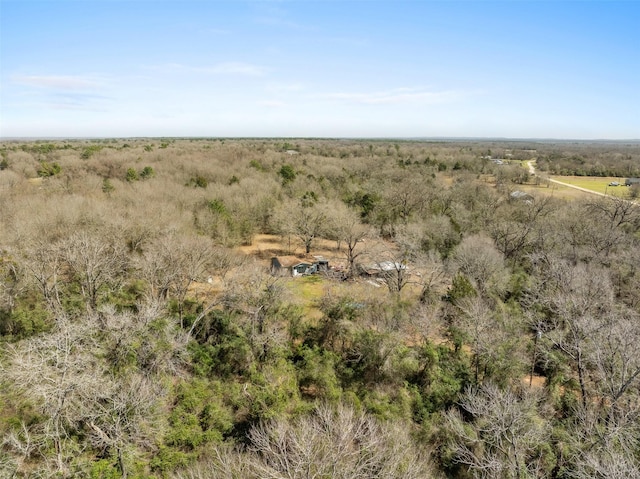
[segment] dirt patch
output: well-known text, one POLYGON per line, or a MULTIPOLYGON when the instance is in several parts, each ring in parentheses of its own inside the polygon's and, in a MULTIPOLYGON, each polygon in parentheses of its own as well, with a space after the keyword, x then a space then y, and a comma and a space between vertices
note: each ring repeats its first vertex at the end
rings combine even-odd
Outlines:
POLYGON ((332 263, 344 261, 344 253, 338 249, 335 241, 321 239, 315 240, 311 253, 307 255, 303 244, 298 238, 293 237, 265 234, 259 234, 254 236, 253 240, 251 245, 239 246, 238 251, 250 256, 256 257, 268 266, 272 257, 277 256, 296 256, 302 259, 306 259, 313 260, 315 256, 322 256, 327 259, 332 263))
POLYGON ((525 386, 537 389, 541 389, 544 388, 547 379, 543 376, 536 375, 534 374, 532 378, 530 375, 528 375, 522 378, 522 382, 525 386))

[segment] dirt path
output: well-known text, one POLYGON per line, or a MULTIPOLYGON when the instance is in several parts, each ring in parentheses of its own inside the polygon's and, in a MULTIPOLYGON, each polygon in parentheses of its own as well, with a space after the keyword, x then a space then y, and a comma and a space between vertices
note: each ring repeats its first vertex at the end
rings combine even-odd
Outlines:
MULTIPOLYGON (((564 182, 550 178, 547 178, 549 182, 570 188, 580 191, 595 195, 602 196, 600 197, 619 198, 619 197, 614 195, 610 195, 585 188, 574 185, 564 182)), ((533 164, 535 160, 527 161, 529 172, 532 176, 536 176, 535 168, 533 164)), ((636 202, 629 200, 623 200, 635 204, 636 202)))

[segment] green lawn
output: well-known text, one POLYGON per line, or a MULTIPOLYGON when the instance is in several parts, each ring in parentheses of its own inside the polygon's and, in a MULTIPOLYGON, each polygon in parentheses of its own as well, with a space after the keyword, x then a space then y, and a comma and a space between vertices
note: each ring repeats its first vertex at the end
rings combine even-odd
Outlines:
POLYGON ((552 178, 559 181, 593 191, 621 197, 628 197, 628 187, 624 186, 625 178, 605 177, 588 177, 566 176, 553 176, 552 178), (612 182, 618 182, 621 186, 608 186, 612 182))

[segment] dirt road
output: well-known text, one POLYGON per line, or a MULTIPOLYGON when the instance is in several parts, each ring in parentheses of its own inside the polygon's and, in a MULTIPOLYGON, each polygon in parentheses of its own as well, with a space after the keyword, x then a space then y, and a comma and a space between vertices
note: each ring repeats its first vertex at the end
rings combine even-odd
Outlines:
MULTIPOLYGON (((549 182, 564 186, 584 192, 604 197, 620 198, 616 196, 598 192, 574 185, 560 181, 551 178, 547 178, 549 182)), ((536 175, 534 164, 535 159, 527 162, 529 172, 532 176, 536 175)), ((628 199, 624 201, 629 201, 628 199)), ((630 201, 632 203, 636 202, 630 201)))

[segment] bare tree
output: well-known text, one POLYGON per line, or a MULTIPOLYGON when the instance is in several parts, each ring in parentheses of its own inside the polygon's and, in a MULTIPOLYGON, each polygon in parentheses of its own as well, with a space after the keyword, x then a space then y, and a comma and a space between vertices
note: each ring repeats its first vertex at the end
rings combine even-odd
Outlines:
POLYGON ((616 416, 609 415, 604 417, 596 407, 580 408, 575 410, 567 427, 568 450, 572 453, 560 459, 568 473, 568 477, 583 479, 595 477, 600 478, 636 478, 640 477, 640 468, 637 461, 636 452, 639 446, 640 430, 640 406, 634 398, 626 404, 627 408, 619 408, 616 416))
MULTIPOLYGON (((178 312, 182 327, 184 318, 184 302, 194 282, 199 281, 203 282, 207 278, 213 265, 215 250, 211 241, 203 237, 188 237, 175 234, 170 234, 152 242, 136 260, 137 266, 142 276, 148 283, 151 296, 159 300, 164 300, 170 297, 176 300, 178 307, 178 312)), ((228 263, 218 262, 222 265, 221 271, 225 274, 232 265, 228 263)))
POLYGON ((138 314, 117 313, 112 306, 73 321, 61 313, 57 316, 54 330, 42 336, 29 338, 8 348, 2 371, 4 377, 42 415, 39 421, 11 432, 8 445, 14 453, 19 464, 32 454, 41 454, 45 463, 52 459, 53 465, 50 469, 60 474, 68 474, 78 449, 77 434, 85 435, 96 450, 111 454, 116 458, 122 477, 128 477, 127 457, 137 446, 142 450, 152 448, 158 431, 154 420, 157 405, 165 394, 161 383, 153 380, 153 373, 162 372, 176 373, 176 368, 159 365, 172 359, 159 357, 163 354, 175 356, 178 342, 154 323, 159 319, 159 310, 150 306, 140 305, 138 314), (117 354, 129 357, 129 364, 118 364, 117 354), (50 449, 54 451, 53 457, 48 456, 50 449))
POLYGON ((65 473, 73 456, 73 441, 69 434, 71 430, 79 427, 79 424, 86 415, 87 399, 97 396, 104 384, 91 357, 96 347, 88 324, 83 322, 72 322, 67 318, 62 316, 57 318, 55 331, 41 337, 29 339, 9 348, 7 361, 3 373, 19 391, 35 403, 44 417, 44 422, 36 426, 34 432, 44 441, 53 444, 55 469, 60 473, 65 473))
POLYGON ((278 419, 258 425, 250 431, 251 455, 247 458, 254 473, 248 477, 306 479, 330 477, 336 479, 379 478, 393 479, 398 478, 415 479, 431 477, 432 473, 429 462, 425 454, 414 447, 406 429, 399 425, 394 426, 380 423, 371 417, 342 405, 335 408, 320 404, 312 414, 293 421, 278 419))
POLYGON ((331 209, 328 211, 327 226, 328 235, 338 241, 338 245, 344 241, 347 266, 347 275, 352 278, 356 273, 356 262, 365 252, 363 245, 366 238, 371 237, 371 228, 361 222, 358 214, 342 203, 336 203, 331 205, 331 209))
POLYGON ((137 442, 146 447, 155 440, 154 435, 158 433, 157 427, 153 427, 158 398, 163 394, 162 387, 141 375, 135 374, 124 379, 114 380, 103 385, 97 396, 93 398, 90 409, 86 414, 84 421, 88 426, 88 435, 93 446, 99 450, 107 449, 115 456, 122 479, 127 478, 129 473, 126 457, 128 452, 137 442))
POLYGON ((479 384, 486 375, 488 366, 497 364, 497 350, 503 344, 504 336, 500 322, 496 319, 496 313, 492 310, 484 299, 477 297, 464 297, 457 300, 455 305, 459 308, 460 312, 454 324, 460 328, 469 340, 472 354, 472 365, 474 369, 475 383, 479 384))
POLYGON ((285 343, 288 338, 286 321, 278 321, 278 314, 285 308, 286 290, 282 285, 280 279, 268 274, 259 265, 254 264, 237 271, 222 298, 225 309, 241 314, 238 319, 248 338, 254 355, 259 361, 264 361, 272 350, 285 343))
POLYGON ((306 254, 309 254, 315 239, 324 233, 326 228, 327 210, 325 205, 312 200, 303 200, 298 201, 294 200, 287 201, 280 205, 274 213, 274 220, 276 223, 276 228, 284 235, 292 235, 296 237, 303 243, 306 254))
POLYGON ((588 362, 595 343, 596 337, 605 325, 601 318, 614 307, 613 296, 613 288, 605 271, 598 267, 579 264, 574 266, 566 262, 552 259, 549 263, 540 289, 536 294, 538 302, 546 307, 550 314, 545 326, 546 330, 542 343, 560 349, 573 363, 576 369, 581 392, 583 408, 587 406, 590 390, 587 383, 589 376, 588 362))
POLYGON ((610 265, 613 254, 629 243, 625 231, 631 224, 626 222, 630 219, 629 213, 613 210, 609 211, 610 204, 594 203, 585 205, 578 203, 562 209, 557 220, 562 224, 555 224, 551 229, 556 231, 559 238, 559 249, 564 250, 563 256, 570 258, 574 263, 581 262, 596 262, 606 265, 610 265))
POLYGON ((505 264, 503 255, 495 246, 491 239, 482 235, 473 235, 463 239, 453 252, 451 259, 451 263, 455 270, 466 275, 473 283, 477 291, 484 295, 488 295, 492 293, 503 294, 508 278, 508 270, 505 264))
POLYGON ((491 384, 486 384, 477 388, 467 389, 460 403, 460 407, 472 418, 467 422, 456 408, 448 411, 446 416, 449 427, 453 435, 451 443, 455 456, 455 461, 468 467, 472 477, 487 479, 499 477, 515 479, 525 477, 547 477, 544 470, 545 452, 544 445, 549 441, 550 427, 536 411, 536 398, 532 395, 526 395, 522 398, 491 384))
POLYGON ((62 305, 60 291, 60 284, 63 278, 64 264, 59 244, 46 241, 36 240, 25 246, 25 267, 35 282, 44 299, 46 305, 52 310, 58 310, 62 305))
POLYGON ((588 451, 579 458, 567 473, 569 478, 580 479, 607 478, 608 479, 636 479, 640 478, 640 468, 633 456, 617 452, 606 451, 600 452, 588 451))
POLYGON ((10 313, 13 312, 16 306, 16 302, 21 293, 26 289, 26 273, 23 265, 9 255, 4 257, 0 256, 0 308, 4 309, 10 313))
POLYGON ((118 282, 121 278, 126 262, 125 252, 123 246, 98 233, 79 232, 73 234, 61 244, 63 257, 65 262, 74 278, 79 282, 82 294, 86 301, 88 308, 95 309, 98 303, 99 294, 104 287, 118 282))
POLYGON ((541 222, 552 210, 552 200, 548 197, 543 197, 524 202, 503 204, 501 208, 493 213, 489 227, 490 234, 500 252, 508 259, 517 258, 531 250, 539 241, 539 226, 541 222))
POLYGON ((605 219, 609 225, 613 228, 628 226, 637 229, 640 225, 640 209, 636 203, 619 197, 611 196, 606 197, 601 197, 594 201, 587 203, 586 208, 589 212, 605 219))
POLYGON ((598 331, 598 335, 594 339, 597 345, 593 359, 598 371, 598 382, 603 388, 610 400, 612 405, 616 404, 625 393, 638 382, 640 374, 640 317, 633 310, 611 311, 604 319, 606 321, 603 328, 598 331))

